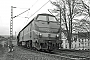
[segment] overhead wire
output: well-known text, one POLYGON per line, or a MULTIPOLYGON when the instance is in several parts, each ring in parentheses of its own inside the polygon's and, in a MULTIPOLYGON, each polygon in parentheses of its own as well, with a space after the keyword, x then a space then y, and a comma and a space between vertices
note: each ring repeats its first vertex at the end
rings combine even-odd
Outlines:
MULTIPOLYGON (((36 0, 34 4, 32 5, 30 9, 39 1, 40 0, 36 0)), ((30 18, 26 17, 24 18, 27 18, 26 25, 27 23, 29 19, 30 18)), ((29 15, 29 11, 28 10, 27 16, 29 15)))
POLYGON ((36 12, 29 17, 29 19, 41 9, 51 0, 48 0, 44 5, 39 8, 36 12))
POLYGON ((27 17, 24 18, 27 18, 26 25, 29 19, 28 16, 29 15, 29 11, 28 10, 27 17))
MULTIPOLYGON (((27 22, 30 18, 31 17, 35 14, 47 4, 50 0, 48 0, 44 5, 39 8, 36 12, 29 17, 28 16, 27 22)), ((36 0, 36 2, 32 5, 30 9, 36 4, 38 0, 36 0)), ((29 12, 28 11, 28 13, 29 13, 29 12)), ((25 18, 26 18, 26 17, 25 16, 25 18)))
POLYGON ((35 0, 37 1, 30 7, 32 8, 38 1, 39 0, 35 0))
MULTIPOLYGON (((32 8, 38 1, 39 0, 34 1, 36 2, 30 7, 32 8)), ((17 7, 15 8, 23 9, 27 9, 29 8, 25 8, 17 7)))
POLYGON ((15 8, 23 9, 27 9, 29 8, 25 8, 17 7, 15 8))
MULTIPOLYGON (((23 8, 17 7, 15 8, 24 9, 31 9, 38 1, 39 0, 35 0, 37 1, 31 6, 31 8, 23 8)), ((19 15, 15 16, 16 17, 22 14, 21 12, 19 15)), ((21 17, 24 18, 29 18, 27 17, 21 17)), ((29 10, 28 12, 27 16, 29 14, 29 10)), ((26 24, 27 22, 27 21, 30 19, 27 19, 26 24)), ((24 12, 23 11, 23 13, 24 13, 24 12)), ((24 23, 25 23, 25 22, 24 21, 24 23)))

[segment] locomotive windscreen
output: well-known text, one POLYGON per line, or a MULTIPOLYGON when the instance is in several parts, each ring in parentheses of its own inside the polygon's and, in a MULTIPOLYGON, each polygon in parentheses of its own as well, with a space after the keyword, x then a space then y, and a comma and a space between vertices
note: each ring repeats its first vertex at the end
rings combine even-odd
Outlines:
POLYGON ((39 15, 37 19, 37 20, 48 21, 56 21, 56 18, 53 16, 43 15, 39 15))
POLYGON ((56 21, 55 17, 51 16, 49 16, 49 21, 56 21))
POLYGON ((39 15, 37 19, 38 20, 47 21, 47 20, 46 16, 43 15, 39 15))
POLYGON ((59 25, 57 20, 56 20, 55 16, 50 15, 46 15, 44 14, 42 15, 38 15, 35 23, 36 27, 37 27, 36 30, 40 32, 43 38, 44 37, 51 37, 55 38, 57 36, 60 25, 59 25))

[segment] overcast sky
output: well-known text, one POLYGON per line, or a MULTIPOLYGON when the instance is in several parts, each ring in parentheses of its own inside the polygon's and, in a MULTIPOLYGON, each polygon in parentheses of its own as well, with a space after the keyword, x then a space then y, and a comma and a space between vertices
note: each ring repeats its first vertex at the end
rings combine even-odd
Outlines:
MULTIPOLYGON (((20 16, 13 19, 13 31, 14 29, 13 33, 14 35, 16 30, 17 34, 18 34, 19 31, 31 20, 34 16, 31 15, 33 14, 39 9, 39 8, 45 4, 48 0, 0 0, 0 35, 10 35, 10 25, 11 11, 11 6, 17 7, 18 8, 13 8, 13 16, 15 16, 28 9, 29 7, 30 9, 31 10, 21 15, 20 16), (29 17, 31 18, 29 20, 26 18, 24 17, 29 17), (31 17, 29 16, 33 16, 31 17)), ((44 6, 41 10, 38 11, 35 15, 39 13, 49 13, 47 9, 52 9, 54 6, 50 4, 50 1, 48 4, 44 6)), ((85 2, 88 3, 89 5, 89 2, 85 2)))
MULTIPOLYGON (((49 0, 0 0, 0 35, 10 35, 10 25, 11 11, 11 6, 17 7, 18 8, 13 8, 13 16, 15 16, 28 9, 29 7, 30 9, 31 10, 23 14, 18 17, 14 18, 13 21, 14 25, 13 23, 13 30, 14 28, 13 34, 15 34, 15 30, 18 34, 18 30, 19 31, 34 17, 32 16, 29 20, 26 18, 24 17, 30 17, 34 12, 35 14, 35 10, 36 11, 48 1, 49 0)), ((41 10, 38 11, 35 15, 39 13, 49 13, 47 9, 52 8, 52 4, 51 6, 50 1, 48 4, 44 6, 41 10)))

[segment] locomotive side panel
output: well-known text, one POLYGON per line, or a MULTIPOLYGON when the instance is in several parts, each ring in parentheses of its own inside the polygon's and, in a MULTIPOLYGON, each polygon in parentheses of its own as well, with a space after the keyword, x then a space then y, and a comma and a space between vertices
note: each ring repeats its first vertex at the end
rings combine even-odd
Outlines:
POLYGON ((37 34, 35 28, 36 30, 35 23, 35 18, 32 23, 32 27, 31 32, 32 30, 32 36, 31 34, 32 38, 32 47, 36 48, 36 42, 38 38, 37 34))
POLYGON ((29 24, 29 35, 31 41, 32 39, 32 24, 33 23, 29 24))
POLYGON ((23 31, 20 32, 19 40, 20 38, 19 42, 23 41, 24 36, 23 35, 23 31))
POLYGON ((23 31, 24 31, 24 37, 23 41, 25 42, 26 47, 29 47, 30 44, 33 48, 34 47, 35 47, 36 38, 35 29, 34 18, 33 21, 25 27, 23 31), (32 44, 33 45, 31 45, 31 44, 32 44))
POLYGON ((24 41, 26 41, 30 40, 30 36, 29 32, 30 32, 29 28, 29 24, 24 30, 24 41))
POLYGON ((23 30, 19 33, 18 42, 19 44, 18 45, 24 46, 25 45, 24 36, 24 31, 23 30))
POLYGON ((33 46, 33 22, 35 20, 31 20, 33 21, 31 22, 24 28, 24 37, 25 47, 30 48, 34 47, 33 46))

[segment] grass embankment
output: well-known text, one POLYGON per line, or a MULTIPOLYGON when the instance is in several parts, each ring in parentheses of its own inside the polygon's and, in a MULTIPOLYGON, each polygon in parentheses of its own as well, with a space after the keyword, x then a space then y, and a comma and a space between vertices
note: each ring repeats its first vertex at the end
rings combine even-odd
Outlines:
POLYGON ((3 45, 0 45, 0 46, 0 57, 2 57, 5 52, 5 48, 1 46, 3 45))

